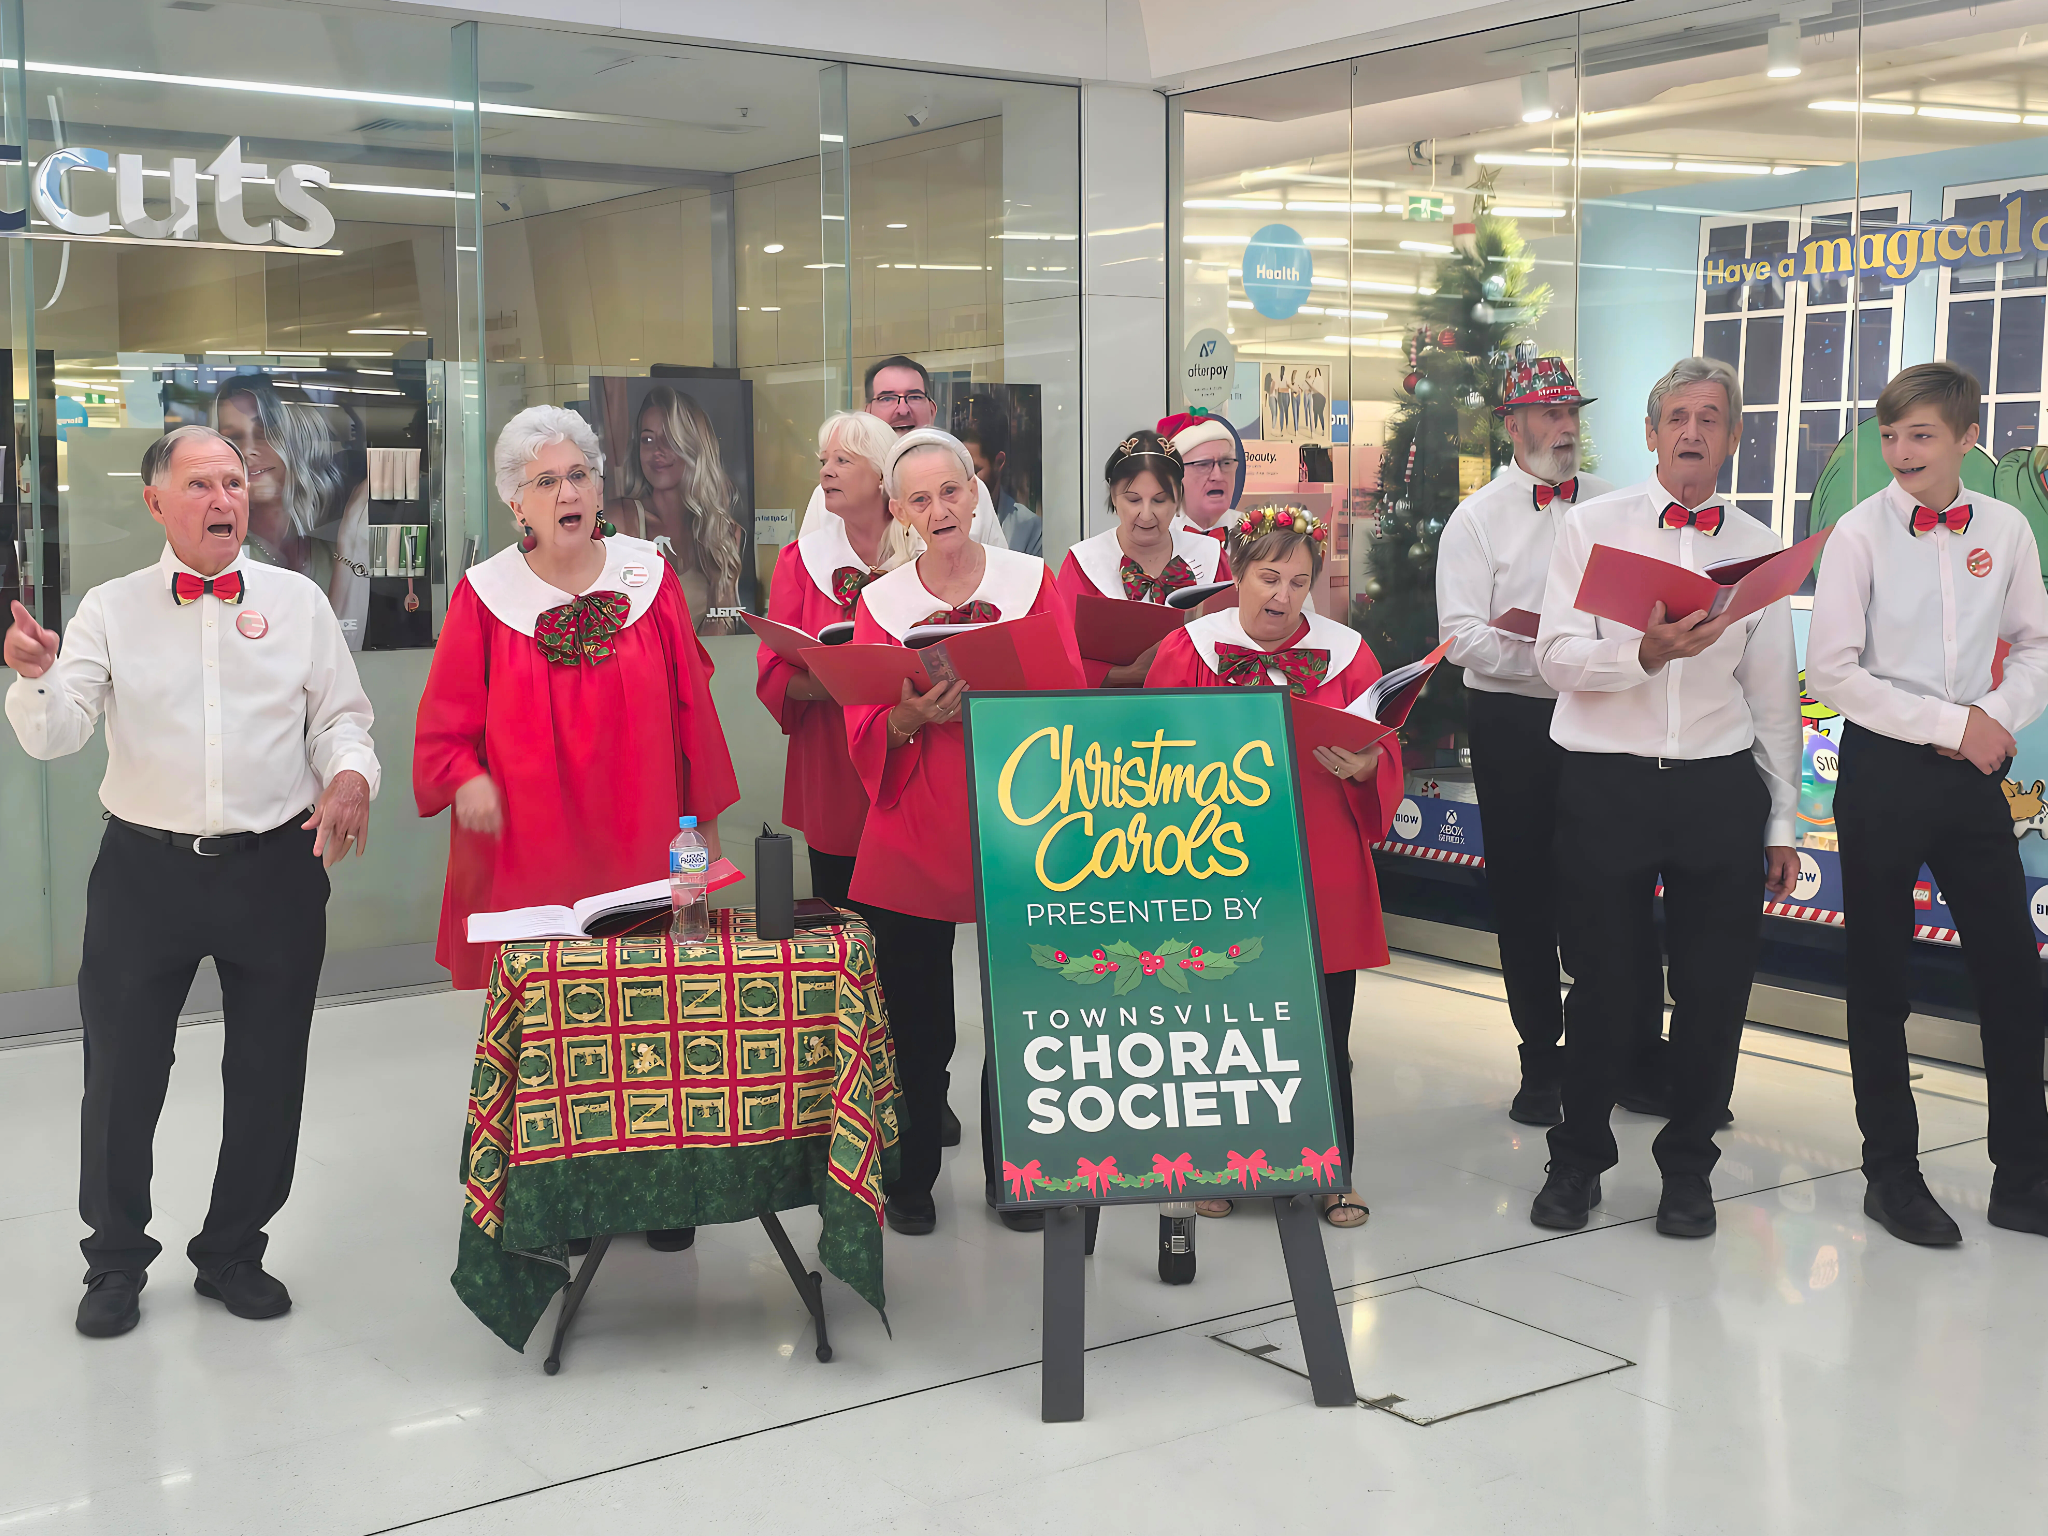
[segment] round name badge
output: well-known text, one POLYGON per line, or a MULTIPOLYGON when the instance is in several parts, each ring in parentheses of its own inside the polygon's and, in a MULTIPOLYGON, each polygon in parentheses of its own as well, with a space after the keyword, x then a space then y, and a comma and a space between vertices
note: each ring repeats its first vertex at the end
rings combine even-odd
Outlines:
POLYGON ((621 568, 621 580, 629 587, 637 588, 645 585, 649 579, 649 573, 646 567, 638 565, 626 565, 621 568))
POLYGON ((267 633, 269 627, 267 619, 260 613, 252 610, 241 613, 236 620, 236 627, 243 636, 252 640, 264 637, 267 633))
POLYGON ((1980 578, 1988 575, 1993 567, 1993 558, 1987 549, 1980 547, 1972 550, 1966 558, 1966 568, 1972 575, 1980 578))

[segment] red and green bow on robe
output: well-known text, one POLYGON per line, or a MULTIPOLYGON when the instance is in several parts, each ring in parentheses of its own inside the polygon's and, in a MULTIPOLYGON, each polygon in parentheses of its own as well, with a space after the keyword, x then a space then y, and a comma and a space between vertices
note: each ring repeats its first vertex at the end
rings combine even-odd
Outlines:
POLYGON ((962 606, 929 614, 920 622, 925 625, 948 624, 974 624, 999 622, 1002 616, 998 606, 986 600, 975 599, 962 606))
POLYGON ((879 578, 884 572, 849 565, 837 568, 833 573, 831 581, 831 595, 836 604, 844 608, 851 608, 866 585, 879 578))
POLYGON ((587 661, 594 666, 615 655, 613 640, 630 615, 630 602, 626 594, 616 591, 594 591, 541 614, 535 624, 534 638, 548 661, 573 668, 587 661))
POLYGON ((1328 675, 1330 656, 1328 650, 1300 647, 1268 652, 1224 642, 1218 642, 1216 671, 1232 686, 1260 686, 1268 684, 1268 669, 1278 669, 1286 678, 1289 689, 1295 696, 1305 696, 1311 687, 1320 686, 1328 675))
POLYGON ((1119 570, 1126 597, 1134 601, 1145 601, 1149 596, 1162 603, 1174 592, 1196 585, 1196 576, 1183 558, 1175 554, 1157 576, 1148 574, 1138 562, 1128 555, 1122 555, 1119 570))

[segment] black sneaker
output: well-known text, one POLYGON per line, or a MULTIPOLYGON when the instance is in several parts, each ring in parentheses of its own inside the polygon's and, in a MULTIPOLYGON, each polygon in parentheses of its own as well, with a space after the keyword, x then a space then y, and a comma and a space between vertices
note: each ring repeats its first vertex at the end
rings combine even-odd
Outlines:
POLYGON ((1599 1204, 1602 1198, 1598 1172, 1569 1165, 1553 1164, 1547 1165, 1547 1182, 1531 1204, 1530 1219, 1535 1225, 1558 1230, 1577 1230, 1586 1226, 1591 1209, 1599 1204))
POLYGON ((125 1334, 139 1323, 139 1294, 146 1282, 146 1272, 108 1271, 92 1277, 88 1282, 76 1315, 76 1330, 89 1337, 110 1338, 125 1334))
POLYGON ((906 1194, 889 1194, 885 1199, 884 1216, 889 1228, 902 1235, 928 1235, 936 1228, 936 1211, 934 1199, 929 1195, 912 1195, 906 1194))
POLYGON ((1159 1220, 1159 1243, 1158 1270, 1161 1281, 1170 1285, 1184 1285, 1192 1282, 1196 1274, 1195 1226, 1197 1218, 1160 1215, 1159 1220))
POLYGON ((1918 1171, 1872 1181, 1864 1193, 1863 1212, 1900 1240, 1923 1246, 1955 1246, 1963 1240, 1960 1228, 1932 1196, 1918 1171))
POLYGON ((1664 1235, 1685 1238, 1699 1238, 1713 1235, 1717 1226, 1717 1217, 1709 1180, 1701 1175, 1679 1175, 1665 1178, 1655 1224, 1658 1232, 1664 1235))
POLYGON ((248 1320, 266 1320, 280 1316, 289 1311, 292 1305, 290 1293, 282 1282, 265 1271, 259 1260, 236 1261, 215 1272, 199 1272, 193 1287, 201 1296, 221 1301, 232 1315, 248 1320))
POLYGON ((1562 1122, 1561 1088, 1557 1083, 1532 1081, 1525 1079, 1510 1105, 1508 1113, 1511 1120, 1521 1124, 1542 1127, 1554 1126, 1562 1122))
POLYGON ((2001 1193, 1994 1181, 1987 1217, 1991 1224, 2002 1228, 2048 1236, 2048 1178, 2015 1193, 2001 1193))
POLYGON ((661 1229, 649 1230, 644 1234, 649 1248, 661 1252, 676 1252, 688 1250, 693 1246, 696 1234, 695 1226, 677 1229, 661 1229))

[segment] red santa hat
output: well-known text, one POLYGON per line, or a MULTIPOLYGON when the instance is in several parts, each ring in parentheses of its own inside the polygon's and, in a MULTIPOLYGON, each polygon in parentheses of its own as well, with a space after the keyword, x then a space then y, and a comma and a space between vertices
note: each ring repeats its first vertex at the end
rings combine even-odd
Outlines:
POLYGON ((1169 439, 1183 460, 1196 445, 1213 441, 1236 442, 1229 428, 1218 417, 1181 413, 1159 420, 1156 430, 1161 437, 1169 439))

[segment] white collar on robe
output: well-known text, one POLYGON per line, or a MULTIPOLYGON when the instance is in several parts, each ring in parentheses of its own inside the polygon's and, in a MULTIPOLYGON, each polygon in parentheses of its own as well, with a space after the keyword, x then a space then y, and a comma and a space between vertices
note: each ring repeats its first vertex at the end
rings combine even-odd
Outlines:
MULTIPOLYGON (((833 578, 838 570, 849 566, 864 574, 871 567, 853 549, 842 518, 827 509, 820 508, 815 517, 808 517, 797 541, 800 557, 810 577, 821 593, 830 598, 834 593, 833 578)), ((885 529, 883 557, 887 557, 885 529)))
MULTIPOLYGON (((1324 680, 1334 680, 1348 668, 1362 647, 1362 637, 1350 627, 1305 610, 1302 616, 1308 623, 1308 631, 1289 648, 1325 649, 1331 661, 1324 680)), ((1265 649, 1246 634, 1237 609, 1232 608, 1190 621, 1185 631, 1203 661, 1214 671, 1220 672, 1217 646, 1222 642, 1252 649, 1265 649)), ((1268 677, 1284 685, 1286 678, 1276 669, 1268 668, 1268 677)))
MULTIPOLYGON (((545 582, 532 571, 517 545, 510 545, 466 571, 463 576, 482 603, 502 624, 531 637, 540 615, 575 600, 580 594, 567 593, 545 582)), ((629 627, 648 611, 659 592, 666 566, 654 543, 619 534, 605 540, 606 563, 585 592, 613 590, 627 595, 630 611, 620 628, 629 627), (636 584, 629 579, 637 572, 641 579, 636 584)))
POLYGON ((900 641, 913 628, 925 621, 931 614, 978 600, 994 603, 1005 622, 1026 616, 1034 605, 1042 585, 1045 566, 1040 558, 1008 550, 984 547, 986 564, 983 578, 971 596, 960 604, 950 604, 932 595, 919 579, 916 561, 909 562, 865 587, 859 601, 884 630, 900 641))
MULTIPOLYGON (((1118 528, 1113 528, 1071 546, 1069 551, 1083 572, 1103 595, 1119 598, 1126 597, 1119 564, 1124 552, 1118 540, 1118 528)), ((1222 554, 1221 546, 1213 539, 1184 529, 1177 523, 1173 526, 1173 553, 1183 559, 1193 571, 1197 583, 1206 585, 1215 581, 1222 554)))

